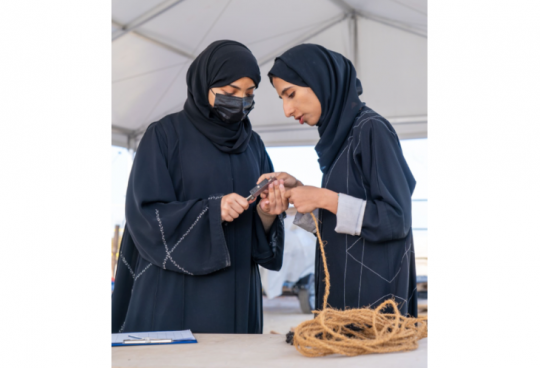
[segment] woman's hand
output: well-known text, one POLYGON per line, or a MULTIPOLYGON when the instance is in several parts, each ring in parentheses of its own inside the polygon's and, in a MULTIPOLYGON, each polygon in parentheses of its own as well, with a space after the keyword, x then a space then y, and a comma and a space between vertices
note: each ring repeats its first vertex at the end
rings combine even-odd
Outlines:
POLYGON ((287 191, 286 196, 289 200, 290 203, 294 205, 298 212, 303 213, 307 213, 311 212, 317 208, 321 208, 326 209, 335 214, 337 213, 338 197, 337 193, 329 190, 310 186, 300 186, 287 191))
MULTIPOLYGON (((265 179, 268 179, 272 177, 276 178, 278 180, 282 180, 284 186, 286 190, 300 186, 303 186, 303 183, 290 174, 283 172, 276 172, 274 173, 270 173, 264 174, 258 179, 257 184, 258 184, 265 179)), ((260 195, 261 199, 267 198, 269 191, 265 189, 260 195)))
POLYGON ((249 204, 247 200, 243 197, 236 193, 232 193, 222 197, 221 202, 221 217, 222 221, 232 222, 235 219, 239 217, 241 213, 242 213, 249 208, 249 204))
POLYGON ((283 183, 286 189, 290 189, 298 186, 302 186, 303 184, 293 176, 285 172, 276 172, 272 173, 268 173, 261 175, 257 182, 257 184, 258 184, 265 179, 269 179, 269 178, 273 177, 279 180, 283 180, 283 183))
POLYGON ((265 231, 267 234, 277 215, 288 209, 289 203, 286 197, 286 191, 284 185, 283 180, 277 180, 269 184, 267 194, 264 198, 261 194, 261 200, 257 206, 257 210, 265 231))
POLYGON ((263 215, 277 215, 287 210, 289 206, 289 202, 286 197, 286 190, 284 184, 284 180, 277 180, 269 184, 268 189, 268 194, 263 198, 261 194, 261 199, 259 203, 259 206, 263 213, 263 215))

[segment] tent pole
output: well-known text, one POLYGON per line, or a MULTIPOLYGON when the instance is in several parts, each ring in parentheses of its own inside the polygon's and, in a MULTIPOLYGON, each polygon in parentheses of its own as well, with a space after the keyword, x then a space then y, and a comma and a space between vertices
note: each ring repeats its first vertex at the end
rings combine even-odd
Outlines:
POLYGON ((426 38, 427 38, 427 33, 425 33, 420 30, 415 29, 399 22, 389 19, 372 14, 361 11, 351 6, 343 0, 329 0, 341 9, 342 9, 344 13, 354 13, 357 15, 388 26, 407 32, 426 38))
MULTIPOLYGON (((131 33, 145 40, 155 44, 166 49, 187 58, 191 60, 195 60, 195 56, 194 56, 187 52, 176 47, 170 45, 161 41, 159 41, 155 39, 154 38, 133 30, 131 33)), ((124 26, 113 20, 112 21, 112 25, 119 28, 123 28, 124 26)))
POLYGON ((158 5, 122 27, 112 35, 112 41, 113 41, 130 32, 143 25, 149 21, 166 12, 183 1, 183 0, 168 0, 158 4, 158 5))
POLYGON ((355 13, 350 13, 349 24, 349 29, 350 51, 350 59, 358 73, 358 18, 355 13))

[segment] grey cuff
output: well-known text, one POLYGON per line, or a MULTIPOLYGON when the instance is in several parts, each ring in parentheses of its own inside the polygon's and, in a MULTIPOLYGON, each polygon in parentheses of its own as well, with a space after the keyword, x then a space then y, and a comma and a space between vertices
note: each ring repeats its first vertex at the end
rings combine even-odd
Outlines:
MULTIPOLYGON (((303 229, 309 232, 314 233, 316 232, 316 229, 315 224, 312 217, 310 213, 303 214, 298 212, 297 213, 293 221, 293 224, 298 226, 303 229)), ((319 213, 319 209, 314 209, 313 213, 317 219, 319 218, 318 213, 319 213)))
POLYGON ((337 214, 336 213, 337 223, 335 230, 338 233, 342 233, 356 236, 360 235, 367 201, 351 196, 339 192, 337 214))

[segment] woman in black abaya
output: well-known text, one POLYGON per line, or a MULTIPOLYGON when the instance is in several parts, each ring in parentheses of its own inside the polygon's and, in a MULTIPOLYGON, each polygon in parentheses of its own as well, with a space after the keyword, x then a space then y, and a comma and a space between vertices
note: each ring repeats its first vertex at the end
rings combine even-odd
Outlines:
POLYGON ((112 332, 128 332, 190 329, 200 333, 262 333, 262 298, 258 264, 273 271, 281 269, 284 241, 282 213, 289 206, 284 197, 283 183, 271 187, 269 197, 251 204, 245 199, 261 174, 272 172, 273 168, 260 137, 253 131, 247 115, 253 107, 253 93, 260 81, 260 72, 255 58, 244 45, 233 41, 215 41, 191 63, 187 74, 188 96, 183 111, 169 115, 149 126, 139 145, 130 176, 126 197, 126 223, 117 267, 115 288, 112 297, 112 332))
MULTIPOLYGON (((411 223, 411 198, 415 185, 415 180, 404 158, 397 134, 388 121, 361 102, 358 96, 363 92, 353 64, 341 55, 318 45, 304 44, 292 48, 276 59, 268 76, 282 101, 286 117, 293 116, 302 124, 317 126, 320 139, 315 147, 323 177, 321 188, 306 186, 288 173, 280 173, 277 177, 285 180, 289 201, 299 210, 294 223, 313 233, 315 228, 310 212, 314 211, 318 217, 322 238, 327 244, 325 248, 330 276, 331 287, 328 301, 331 307, 341 309, 367 307, 375 307, 388 298, 394 298, 405 315, 417 316, 417 300, 414 250, 411 223)), ((316 309, 321 309, 324 290, 324 275, 320 252, 317 247, 316 264, 316 309)))

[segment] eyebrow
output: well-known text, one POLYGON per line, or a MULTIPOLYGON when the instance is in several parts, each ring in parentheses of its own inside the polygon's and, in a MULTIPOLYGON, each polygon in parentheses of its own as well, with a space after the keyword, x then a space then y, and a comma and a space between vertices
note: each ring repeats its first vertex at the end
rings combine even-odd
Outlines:
POLYGON ((281 93, 281 96, 289 89, 293 87, 291 86, 284 88, 281 93))
MULTIPOLYGON (((230 84, 228 85, 238 90, 241 90, 241 88, 232 84, 230 84)), ((254 86, 250 87, 246 90, 254 89, 256 87, 254 86)))

